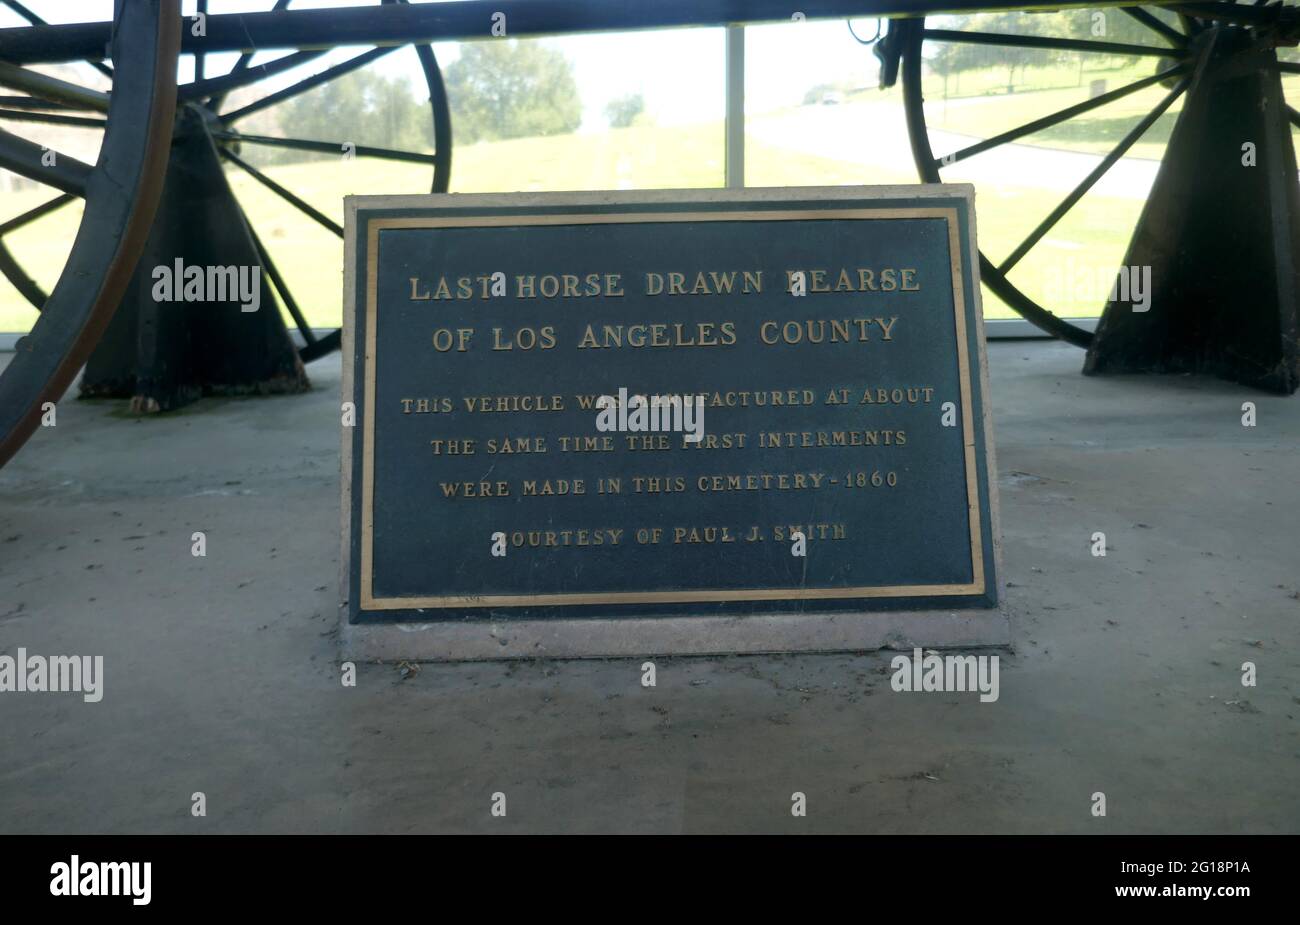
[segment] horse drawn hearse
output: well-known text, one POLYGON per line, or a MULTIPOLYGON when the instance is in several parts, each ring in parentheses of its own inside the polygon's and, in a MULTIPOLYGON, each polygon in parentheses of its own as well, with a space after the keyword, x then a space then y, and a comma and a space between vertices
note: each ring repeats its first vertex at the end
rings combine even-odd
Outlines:
POLYGON ((975 156, 997 157, 999 149, 1154 86, 1164 90, 1158 101, 1009 254, 981 254, 981 278, 1002 300, 1043 331, 1086 350, 1085 372, 1201 372, 1287 395, 1300 386, 1300 273, 1300 190, 1291 131, 1300 115, 1284 98, 1283 76, 1300 70, 1277 52, 1300 41, 1300 8, 1280 2, 1157 2, 1150 4, 1020 0, 758 0, 389 0, 347 8, 295 9, 292 0, 268 0, 265 12, 225 13, 203 0, 184 18, 178 0, 117 0, 113 21, 50 25, 17 0, 0 0, 30 24, 0 31, 0 119, 95 128, 104 134, 93 165, 0 129, 0 167, 50 188, 49 200, 0 224, 0 272, 41 314, 0 376, 0 465, 12 457, 83 368, 82 395, 127 397, 141 411, 169 410, 207 392, 254 393, 305 389, 304 365, 340 347, 340 334, 314 331, 225 178, 225 162, 246 172, 288 204, 342 237, 340 225, 242 156, 246 145, 337 153, 343 139, 276 137, 240 132, 240 120, 354 71, 403 46, 414 46, 428 88, 433 152, 356 145, 355 156, 424 164, 432 192, 449 190, 453 136, 448 97, 431 41, 493 41, 504 21, 511 37, 873 16, 888 21, 874 41, 882 86, 901 81, 910 145, 921 182, 943 182, 946 169, 975 156), (1123 266, 1151 268, 1154 311, 1140 312, 1117 298, 1107 304, 1094 333, 1072 323, 1015 284, 1015 268, 1177 100, 1181 106, 1154 183, 1131 236, 1123 266), (1047 49, 1150 61, 1149 73, 1132 82, 956 150, 936 150, 927 123, 922 77, 929 54, 944 44, 1047 49), (153 299, 147 267, 181 265, 258 266, 279 297, 264 294, 265 311, 243 311, 233 302, 195 311, 170 311, 153 299), (1143 26, 1142 41, 946 28, 941 15, 991 9, 1023 12, 1026 26, 1037 17, 1102 7, 1143 26), (79 230, 56 285, 47 294, 5 244, 5 237, 77 199, 85 201, 79 230), (227 105, 233 91, 252 88, 340 47, 371 47, 246 103, 227 105), (52 76, 38 66, 87 60, 112 81, 107 93, 52 76), (209 74, 206 59, 217 53, 239 53, 228 73, 209 74), (193 58, 193 79, 177 85, 178 57, 193 58), (281 303, 301 332, 296 346, 278 310, 281 303), (255 64, 254 53, 280 50, 283 55, 255 64))

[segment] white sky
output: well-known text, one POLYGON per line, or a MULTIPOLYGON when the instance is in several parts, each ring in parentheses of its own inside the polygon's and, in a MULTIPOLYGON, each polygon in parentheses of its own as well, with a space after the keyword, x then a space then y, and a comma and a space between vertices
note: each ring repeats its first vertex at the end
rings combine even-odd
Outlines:
MULTIPOLYGON (((724 31, 717 29, 679 29, 570 36, 541 40, 563 51, 573 64, 584 106, 584 131, 604 129, 603 107, 612 98, 640 91, 652 116, 661 124, 721 119, 723 112, 724 31)), ((808 87, 818 83, 845 82, 855 86, 875 84, 876 64, 870 50, 853 39, 843 20, 751 26, 746 32, 746 111, 756 113, 799 103, 808 87)), ((97 21, 111 17, 112 0, 23 0, 34 13, 51 22, 97 21)), ((265 83, 268 92, 355 53, 341 50, 265 83)), ((387 72, 405 72, 419 86, 422 80, 414 54, 398 52, 372 65, 387 72)), ((209 0, 209 13, 267 11, 273 0, 209 0)), ((376 5, 379 0, 294 0, 291 9, 376 5)), ((237 55, 215 55, 208 58, 208 76, 227 71, 237 55)), ((437 43, 434 47, 443 68, 458 56, 457 43, 437 43)), ((855 22, 857 34, 868 38, 876 32, 873 19, 855 22)), ((7 9, 0 9, 0 26, 23 25, 23 21, 7 9)), ((187 81, 192 74, 188 57, 181 63, 180 78, 187 81)), ((196 0, 183 0, 183 11, 193 13, 196 0)))

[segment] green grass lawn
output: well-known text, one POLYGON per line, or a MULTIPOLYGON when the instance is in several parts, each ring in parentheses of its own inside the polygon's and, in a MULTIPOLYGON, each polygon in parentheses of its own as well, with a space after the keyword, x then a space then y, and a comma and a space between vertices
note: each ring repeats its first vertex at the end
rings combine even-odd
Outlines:
MULTIPOLYGON (((991 137, 1089 99, 1087 87, 1048 89, 972 98, 950 99, 946 104, 940 95, 927 95, 927 123, 932 129, 949 131, 980 138, 991 137)), ((1129 130, 1144 116, 1155 109, 1171 88, 1156 84, 1022 139, 1019 143, 1101 154, 1109 153, 1129 130)), ((1130 150, 1129 156, 1158 160, 1162 157, 1177 116, 1181 111, 1184 98, 1181 94, 1130 150)), ((1149 67, 1141 70, 1129 69, 1092 75, 1106 81, 1105 91, 1118 89, 1152 73, 1149 67)), ((1287 75, 1283 82, 1288 99, 1300 101, 1300 75, 1287 75)))
MULTIPOLYGON (((600 134, 518 139, 457 148, 453 171, 454 192, 718 187, 723 183, 722 125, 714 124, 668 127, 633 127, 600 134)), ((342 243, 332 235, 233 166, 228 173, 233 189, 313 326, 336 327, 341 318, 342 243)), ((1064 266, 1117 267, 1142 203, 1088 195, 1017 269, 1012 279, 1032 296, 1044 298, 1064 266)), ((268 174, 341 223, 343 195, 425 192, 432 172, 420 166, 360 159, 323 158, 315 161, 267 168, 268 174)), ((917 182, 909 165, 880 169, 774 147, 751 137, 747 147, 747 180, 751 186, 917 182)), ((1078 87, 1036 91, 929 103, 934 126, 984 137, 1082 98, 1078 87)), ((978 216, 981 247, 996 260, 1009 251, 1062 196, 1029 186, 979 190, 978 216)), ((33 277, 49 290, 64 263, 79 222, 80 207, 75 203, 6 238, 6 243, 33 277)), ((1123 114, 1132 115, 1161 94, 1157 87, 1101 111, 1087 128, 1063 128, 1049 142, 1087 150, 1107 150, 1123 114)), ((0 282, 0 331, 26 331, 37 314, 6 282, 0 282)), ((1056 299, 1053 307, 1072 315, 1096 315, 1104 301, 1104 285, 1056 299)), ((52 196, 44 189, 7 194, 0 209, 0 219, 19 214, 52 196)), ((986 291, 985 312, 990 317, 1015 317, 986 291)), ((1121 72, 1117 79, 1127 82, 1133 73, 1121 72)))
MULTIPOLYGON (((1062 88, 943 102, 942 98, 927 98, 927 123, 931 129, 948 131, 980 138, 991 137, 1089 99, 1087 89, 1062 88)), ((1100 154, 1108 153, 1139 120, 1157 106, 1170 89, 1157 84, 1021 139, 1020 143, 1100 154)), ((1181 95, 1130 150, 1130 156, 1160 160, 1182 102, 1181 95)), ((1117 89, 1145 76, 1124 72, 1106 80, 1106 91, 1117 89)))
MULTIPOLYGON (((483 145, 458 152, 456 191, 620 188, 619 162, 632 161, 628 176, 647 177, 636 161, 646 159, 654 165, 659 188, 719 187, 721 167, 711 145, 700 142, 698 156, 684 156, 691 146, 672 146, 672 156, 657 164, 654 148, 594 143, 583 145, 570 136, 483 145), (549 184, 540 182, 548 165, 555 168, 549 184)), ((341 323, 342 241, 241 172, 228 173, 231 185, 312 326, 333 327, 341 323)), ((1103 260, 1117 267, 1136 213, 1141 203, 1088 197, 1070 214, 1060 228, 1026 259, 1017 278, 1029 294, 1041 290, 1035 265, 1054 254, 1092 265, 1103 260)), ((342 222, 342 196, 348 193, 394 193, 426 190, 429 172, 405 165, 357 161, 283 165, 266 172, 327 214, 342 222)), ((746 174, 752 186, 858 184, 867 179, 858 165, 775 149, 750 141, 746 174)), ((981 196, 978 209, 981 246, 994 256, 1008 252, 1033 225, 1026 218, 1046 213, 1056 202, 1052 194, 1034 189, 1005 188, 981 196)), ((81 212, 75 203, 6 239, 17 260, 49 291, 66 260, 81 212)), ((5 282, 0 290, 0 331, 26 331, 38 314, 5 282)), ((19 213, 50 197, 44 191, 7 195, 5 217, 19 213)), ((879 183, 914 183, 911 171, 891 172, 875 171, 871 181, 879 183)), ((985 310, 988 317, 1015 317, 986 292, 985 310)), ((1101 303, 1084 299, 1074 310, 1091 315, 1101 303)))
MULTIPOLYGON (((572 135, 479 144, 457 149, 453 172, 454 192, 718 187, 723 180, 721 123, 701 126, 620 129, 601 135, 572 135)), ((226 171, 233 189, 311 324, 323 327, 338 326, 341 317, 342 243, 336 236, 300 213, 239 169, 231 167, 226 171)), ((428 192, 432 172, 419 166, 360 158, 350 161, 332 158, 267 168, 265 172, 340 223, 344 195, 428 192)), ((32 277, 48 289, 52 287, 67 257, 81 214, 76 202, 6 238, 7 245, 32 277)), ((852 164, 782 151, 755 143, 749 149, 748 176, 755 186, 795 182, 827 186, 863 182, 862 169, 852 164)), ((0 331, 27 331, 37 314, 6 282, 0 281, 0 331)), ((19 214, 52 197, 47 189, 8 193, 0 207, 0 220, 19 214)), ((903 170, 876 178, 876 182, 915 182, 915 175, 903 170)))

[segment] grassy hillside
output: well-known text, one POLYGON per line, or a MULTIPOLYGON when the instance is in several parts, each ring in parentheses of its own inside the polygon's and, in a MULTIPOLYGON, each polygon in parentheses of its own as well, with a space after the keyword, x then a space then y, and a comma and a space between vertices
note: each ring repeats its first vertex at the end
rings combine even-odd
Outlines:
MULTIPOLYGON (((596 136, 576 135, 487 143, 455 150, 453 191, 466 192, 629 188, 714 187, 722 184, 721 124, 669 128, 627 128, 596 136)), ((342 243, 337 237, 300 213, 236 167, 226 172, 234 191, 312 324, 325 327, 338 325, 341 311, 342 243)), ((351 161, 333 158, 270 168, 265 172, 341 223, 344 195, 428 192, 432 172, 419 166, 357 158, 351 161)), ((30 274, 47 288, 52 286, 68 254, 80 217, 80 206, 74 203, 7 238, 6 243, 30 274)), ((749 178, 754 185, 789 184, 791 176, 812 184, 862 183, 864 179, 861 167, 822 158, 788 153, 754 143, 749 150, 749 178)), ((0 332, 29 329, 37 314, 6 282, 0 280, 0 332)), ((40 189, 6 194, 0 206, 2 219, 19 214, 52 197, 50 191, 40 189)), ((914 182, 915 177, 906 170, 879 177, 879 182, 914 182)))
MULTIPOLYGON (((669 127, 633 127, 596 134, 517 139, 456 148, 453 173, 454 192, 718 187, 723 181, 722 123, 669 127)), ((313 326, 336 327, 341 317, 342 242, 234 167, 229 169, 231 184, 313 326)), ((1052 291, 1063 266, 1118 267, 1142 201, 1088 195, 1015 272, 1017 285, 1039 298, 1052 291)), ((961 90, 986 94, 942 99, 934 77, 928 82, 927 113, 932 129, 986 138, 1087 97, 1087 87, 1070 87, 1071 74, 1042 73, 1037 80, 1052 89, 1007 94, 997 83, 1001 75, 963 74, 961 90)), ((884 158, 864 150, 857 162, 806 153, 817 145, 781 144, 780 133, 761 133, 747 144, 747 181, 751 186, 913 183, 917 177, 904 153, 905 138, 892 138, 894 154, 884 158)), ((343 196, 352 193, 407 193, 428 191, 431 172, 418 166, 361 159, 321 158, 314 161, 268 168, 268 174, 341 222, 343 196)), ((979 187, 978 214, 981 247, 996 259, 1008 252, 1063 195, 1036 182, 1007 182, 979 187)), ((1147 112, 1164 91, 1157 86, 1030 139, 1039 145, 1091 152, 1108 151, 1140 112, 1147 112)), ((31 275, 48 289, 64 263, 79 221, 80 205, 73 204, 6 238, 6 243, 31 275)), ((0 331, 25 331, 37 314, 6 282, 0 280, 0 331)), ((833 112, 834 118, 864 119, 901 105, 896 91, 855 96, 833 112)), ((1055 307, 1074 315, 1096 314, 1103 301, 1105 285, 1096 284, 1054 299, 1055 307)), ((7 193, 0 204, 0 219, 16 215, 53 196, 45 189, 7 193)), ((1167 115, 1133 154, 1159 158, 1173 118, 1167 115)), ((1087 75, 1117 87, 1142 75, 1131 68, 1087 75)), ((1015 316, 986 292, 985 309, 990 318, 1015 316)), ((755 123, 800 115, 792 111, 757 117, 755 123)), ((902 131, 893 121, 887 131, 902 131)))

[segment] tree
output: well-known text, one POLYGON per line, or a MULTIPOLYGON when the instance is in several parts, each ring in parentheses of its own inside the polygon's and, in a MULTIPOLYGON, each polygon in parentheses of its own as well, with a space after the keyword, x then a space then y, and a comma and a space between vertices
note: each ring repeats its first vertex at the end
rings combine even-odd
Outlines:
MULTIPOLYGON (((1159 48, 1163 41, 1150 28, 1117 9, 1041 13, 1000 12, 944 17, 944 27, 962 31, 1078 39, 1116 43, 1141 44, 1159 48)), ((1078 83, 1082 82, 1085 67, 1112 67, 1132 60, 1122 55, 964 43, 934 43, 935 47, 927 50, 927 61, 934 73, 944 78, 946 92, 949 77, 966 71, 998 67, 1007 68, 1007 92, 1014 92, 1017 86, 1016 73, 1024 81, 1027 69, 1055 65, 1078 64, 1078 83)), ((1173 14, 1158 11, 1152 15, 1169 24, 1177 21, 1173 14)))
POLYGON ((571 133, 582 123, 582 107, 571 63, 562 53, 537 42, 495 39, 461 45, 461 57, 446 69, 446 82, 457 142, 471 144, 477 141, 571 133))
MULTIPOLYGON (((408 80, 400 76, 389 77, 371 70, 359 70, 329 82, 267 111, 266 115, 276 119, 279 134, 290 137, 374 145, 411 151, 429 151, 432 143, 432 118, 430 105, 420 100, 408 80)), ((260 164, 287 163, 320 156, 290 149, 269 149, 258 146, 250 155, 260 164)))
POLYGON ((954 72, 960 69, 959 47, 958 43, 938 43, 926 60, 932 72, 943 78, 943 99, 948 101, 950 80, 954 72))
POLYGON ((640 93, 626 95, 612 100, 606 105, 604 112, 611 128, 625 128, 630 126, 645 112, 645 105, 643 97, 640 93))

